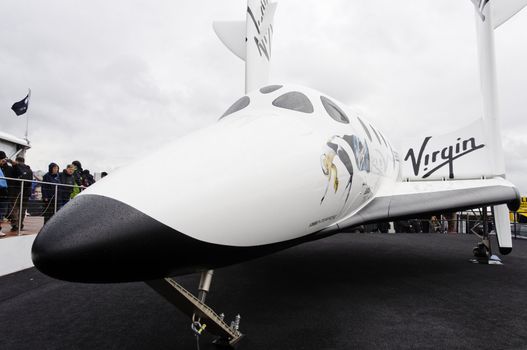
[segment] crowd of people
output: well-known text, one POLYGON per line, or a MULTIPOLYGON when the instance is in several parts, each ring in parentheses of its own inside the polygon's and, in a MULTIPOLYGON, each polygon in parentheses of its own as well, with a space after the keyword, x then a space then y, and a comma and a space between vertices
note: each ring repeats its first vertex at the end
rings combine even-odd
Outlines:
MULTIPOLYGON (((49 163, 48 171, 43 177, 41 182, 35 182, 33 172, 30 166, 26 164, 25 159, 19 156, 13 160, 8 158, 4 152, 0 150, 0 220, 10 222, 12 232, 23 229, 26 209, 35 186, 41 185, 44 223, 48 221, 54 214, 58 210, 85 188, 95 183, 94 177, 88 169, 83 169, 81 163, 77 160, 68 165, 61 171, 57 163, 49 163)), ((0 231, 0 236, 6 235, 0 231)), ((103 178, 106 173, 100 174, 103 178)))

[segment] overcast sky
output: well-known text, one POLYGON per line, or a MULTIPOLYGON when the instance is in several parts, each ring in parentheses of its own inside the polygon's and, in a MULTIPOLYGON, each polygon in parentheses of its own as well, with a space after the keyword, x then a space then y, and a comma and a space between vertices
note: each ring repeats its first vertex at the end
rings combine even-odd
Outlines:
MULTIPOLYGON (((245 19, 245 0, 157 1, 1 0, 0 5, 0 130, 19 136, 24 136, 25 117, 16 117, 10 109, 12 103, 24 97, 29 86, 33 91, 29 109, 31 150, 27 154, 27 162, 35 169, 46 169, 50 160, 64 165, 76 159, 92 171, 109 171, 135 158, 144 156, 171 140, 212 123, 244 92, 244 63, 227 50, 216 37, 211 26, 213 20, 245 19)), ((477 63, 473 6, 469 0, 407 0, 403 1, 379 0, 280 0, 276 15, 271 80, 310 86, 360 110, 398 146, 404 136, 448 132, 469 123, 482 114, 477 63)), ((496 30, 497 67, 508 177, 527 195, 527 117, 527 9, 496 30)), ((163 167, 146 163, 142 173, 147 177, 163 167)))

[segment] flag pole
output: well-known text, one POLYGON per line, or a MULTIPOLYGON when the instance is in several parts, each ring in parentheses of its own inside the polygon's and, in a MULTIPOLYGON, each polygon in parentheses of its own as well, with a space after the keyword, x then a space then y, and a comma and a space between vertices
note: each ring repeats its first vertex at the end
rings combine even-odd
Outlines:
MULTIPOLYGON (((29 121, 29 117, 27 113, 26 116, 26 123, 25 138, 27 142, 29 142, 28 135, 29 121)), ((29 106, 29 102, 31 95, 31 90, 29 87, 28 95, 27 106, 29 106)))

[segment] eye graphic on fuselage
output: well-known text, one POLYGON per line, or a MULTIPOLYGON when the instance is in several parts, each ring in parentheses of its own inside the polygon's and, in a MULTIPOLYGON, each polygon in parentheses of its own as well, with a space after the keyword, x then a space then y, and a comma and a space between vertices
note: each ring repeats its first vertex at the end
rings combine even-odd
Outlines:
POLYGON ((370 172, 370 158, 368 146, 366 140, 361 140, 357 135, 345 135, 341 136, 335 135, 326 143, 327 149, 320 157, 321 166, 323 174, 327 177, 327 182, 325 190, 320 202, 321 205, 326 198, 332 181, 335 195, 339 189, 338 168, 335 159, 339 159, 344 166, 349 176, 348 180, 344 189, 346 196, 343 205, 347 203, 351 192, 354 172, 354 167, 350 153, 353 153, 355 160, 357 171, 361 171, 370 172))
POLYGON ((333 183, 334 193, 337 193, 339 184, 338 175, 338 169, 334 161, 336 156, 344 165, 348 173, 349 178, 344 190, 346 194, 344 204, 346 203, 350 195, 353 177, 353 167, 351 159, 347 150, 346 151, 346 146, 352 146, 342 137, 338 136, 334 136, 325 144, 328 148, 326 152, 321 157, 321 165, 323 174, 327 176, 328 180, 324 194, 319 204, 322 204, 327 195, 332 179, 333 179, 333 183))
POLYGON ((320 161, 321 160, 322 173, 328 177, 328 181, 323 197, 321 198, 320 205, 326 197, 329 187, 331 183, 331 179, 333 178, 333 184, 334 192, 337 193, 339 183, 338 178, 338 171, 336 166, 333 162, 336 154, 332 149, 321 155, 320 161))

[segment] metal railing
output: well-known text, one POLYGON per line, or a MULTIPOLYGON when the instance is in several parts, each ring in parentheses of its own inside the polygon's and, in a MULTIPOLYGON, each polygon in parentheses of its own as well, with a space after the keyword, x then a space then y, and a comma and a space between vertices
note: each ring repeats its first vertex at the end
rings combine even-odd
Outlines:
POLYGON ((52 198, 46 198, 42 197, 42 202, 45 207, 38 216, 44 216, 45 223, 50 218, 64 205, 72 198, 71 196, 75 189, 82 191, 87 187, 79 185, 72 185, 57 183, 0 176, 0 178, 7 181, 7 187, 4 191, 4 195, 0 195, 0 221, 4 217, 8 218, 12 227, 11 231, 13 231, 13 222, 16 226, 17 235, 21 235, 24 220, 28 206, 32 202, 39 202, 39 198, 34 198, 36 188, 40 186, 42 195, 44 195, 44 186, 48 186, 53 189, 53 194, 52 198), (51 205, 53 205, 53 210, 49 210, 51 205), (17 183, 14 187, 12 183, 17 183), (28 196, 28 190, 31 191, 28 196))
MULTIPOLYGON (((383 222, 361 225, 354 227, 351 231, 355 231, 369 233, 373 233, 377 232, 384 233, 392 232, 397 233, 433 233, 467 234, 482 235, 485 222, 482 217, 474 215, 467 215, 463 213, 459 213, 453 218, 447 218, 443 217, 436 220, 418 218, 394 221, 392 223, 388 222, 383 222)), ((510 223, 512 238, 527 239, 527 223, 522 223, 515 220, 510 223)), ((488 232, 494 233, 493 218, 489 216, 486 222, 488 232)))

